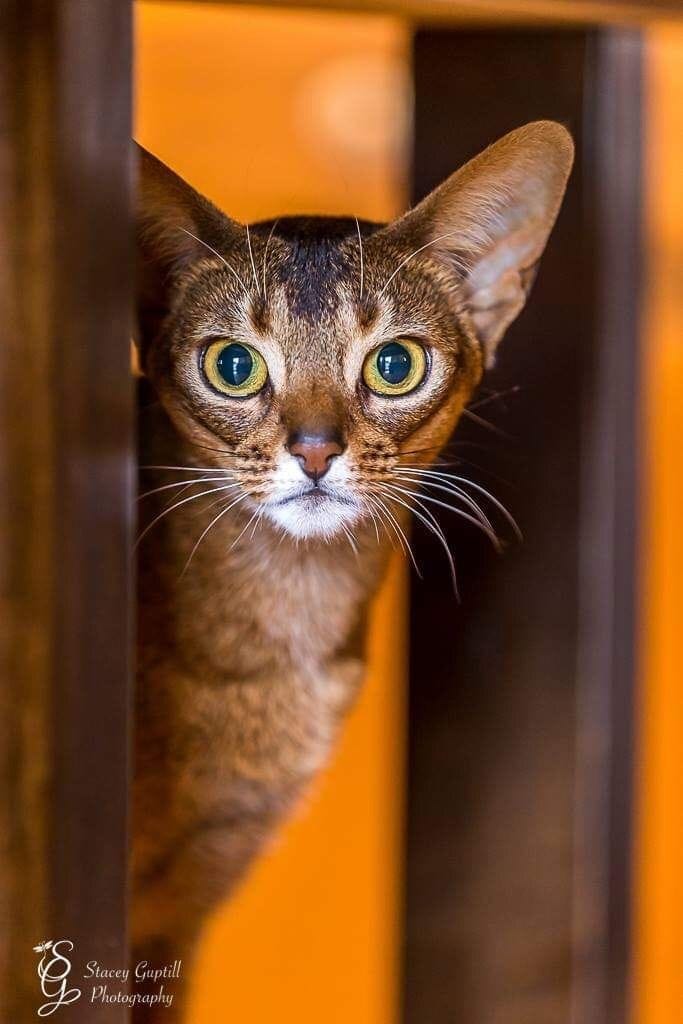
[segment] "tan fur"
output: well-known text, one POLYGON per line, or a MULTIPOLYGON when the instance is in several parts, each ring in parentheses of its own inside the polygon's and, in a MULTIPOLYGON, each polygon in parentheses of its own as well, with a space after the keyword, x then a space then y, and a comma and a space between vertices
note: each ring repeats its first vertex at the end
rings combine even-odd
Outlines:
MULTIPOLYGON (((386 567, 393 533, 388 520, 378 538, 368 504, 397 467, 429 464, 445 444, 479 379, 493 343, 521 306, 519 288, 495 325, 478 334, 472 280, 495 249, 502 253, 503 290, 516 287, 543 246, 554 221, 571 163, 571 144, 564 128, 543 122, 512 134, 458 173, 415 210, 390 227, 363 225, 363 295, 359 288, 360 250, 356 224, 331 226, 320 243, 257 224, 246 234, 152 158, 143 155, 140 224, 141 359, 155 399, 141 412, 141 464, 187 468, 144 471, 143 491, 193 477, 193 467, 227 478, 240 502, 216 522, 195 551, 196 541, 222 506, 213 505, 219 493, 188 501, 163 515, 176 490, 172 487, 144 498, 142 526, 160 517, 141 542, 139 570, 140 607, 134 818, 132 927, 135 959, 184 958, 186 972, 204 915, 234 887, 275 826, 325 764, 342 722, 362 683, 366 610, 386 567), (268 499, 293 430, 332 430, 345 442, 346 489, 366 510, 351 529, 357 553, 342 530, 298 541, 258 511, 268 499), (263 393, 249 400, 227 400, 207 387, 201 372, 201 345, 217 335, 257 346, 268 363, 271 381, 263 393), (430 351, 429 378, 416 392, 401 399, 372 396, 359 382, 364 355, 375 347, 404 334, 420 339, 430 351), (517 245, 521 231, 531 235, 531 245, 517 245), (435 240, 449 229, 456 244, 435 240)), ((485 283, 497 304, 495 269, 485 283)), ((186 486, 187 497, 218 484, 186 486)), ((405 526, 406 510, 394 503, 393 514, 405 526)), ((155 1015, 141 1008, 134 1019, 151 1021, 155 1015)))

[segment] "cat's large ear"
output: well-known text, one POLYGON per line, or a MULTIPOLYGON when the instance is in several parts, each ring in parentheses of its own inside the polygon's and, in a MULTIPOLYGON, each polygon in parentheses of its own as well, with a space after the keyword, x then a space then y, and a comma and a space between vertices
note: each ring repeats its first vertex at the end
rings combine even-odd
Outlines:
POLYGON ((138 340, 144 343, 151 340, 168 311, 174 286, 179 276, 194 262, 214 252, 223 255, 238 243, 239 227, 159 160, 139 145, 135 145, 138 173, 136 220, 137 261, 138 340))
POLYGON ((485 351, 487 366, 492 363, 498 342, 523 306, 532 284, 537 266, 558 213, 573 162, 574 148, 569 132, 557 122, 539 120, 507 134, 461 168, 388 230, 406 233, 414 248, 424 245, 453 269, 470 322, 485 351))

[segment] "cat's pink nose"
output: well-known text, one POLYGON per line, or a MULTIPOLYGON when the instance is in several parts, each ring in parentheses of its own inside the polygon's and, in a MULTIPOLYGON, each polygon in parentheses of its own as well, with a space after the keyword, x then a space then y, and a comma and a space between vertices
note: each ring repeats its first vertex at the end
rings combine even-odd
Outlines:
POLYGON ((329 469, 333 459, 343 453, 343 447, 339 442, 331 438, 318 435, 307 435, 303 434, 296 437, 289 445, 289 451, 299 462, 305 474, 316 482, 324 476, 329 469))

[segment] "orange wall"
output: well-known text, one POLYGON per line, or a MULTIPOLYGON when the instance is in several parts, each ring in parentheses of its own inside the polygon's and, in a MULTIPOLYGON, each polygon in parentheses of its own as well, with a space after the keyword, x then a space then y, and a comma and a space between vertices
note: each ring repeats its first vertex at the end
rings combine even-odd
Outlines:
POLYGON ((642 724, 639 770, 640 809, 636 887, 635 1024, 673 1024, 683 1018, 683 423, 683 25, 652 28, 647 35, 647 196, 649 280, 645 332, 646 389, 644 423, 647 449, 645 463, 645 523, 643 537, 643 585, 642 724))
MULTIPOLYGON (((235 217, 248 219, 289 212, 350 212, 382 220, 402 207, 404 166, 402 146, 408 108, 406 93, 407 37, 399 23, 389 18, 232 8, 199 4, 141 2, 137 4, 137 138, 235 217)), ((331 767, 294 820, 283 831, 235 899, 217 914, 207 933, 200 956, 190 1013, 191 1024, 215 1024, 218 1019, 249 1024, 350 1024, 390 1024, 397 1019, 402 812, 404 651, 381 643, 382 627, 391 622, 391 636, 404 636, 405 592, 402 569, 396 564, 377 609, 373 636, 370 678, 331 767)))

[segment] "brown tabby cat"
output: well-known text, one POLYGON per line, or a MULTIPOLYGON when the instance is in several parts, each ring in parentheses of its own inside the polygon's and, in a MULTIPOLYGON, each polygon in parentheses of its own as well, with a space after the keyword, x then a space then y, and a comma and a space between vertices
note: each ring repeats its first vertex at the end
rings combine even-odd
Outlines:
MULTIPOLYGON (((561 202, 574 155, 570 135, 556 122, 537 122, 508 134, 457 172, 416 207, 388 227, 353 219, 287 218, 246 228, 227 218, 147 152, 140 153, 140 357, 155 399, 143 415, 141 444, 149 513, 140 545, 140 607, 133 875, 133 931, 135 959, 188 961, 204 917, 237 883, 276 825, 327 761, 340 726, 363 681, 366 610, 382 579, 393 537, 400 537, 412 507, 429 523, 424 505, 415 506, 415 492, 423 481, 438 486, 473 519, 480 514, 462 484, 430 475, 428 467, 448 439, 504 332, 524 304, 561 202)), ((157 1017, 167 1022, 181 1010, 160 1009, 157 1017)), ((136 1020, 155 1020, 154 1011, 138 1009, 136 1020)))

